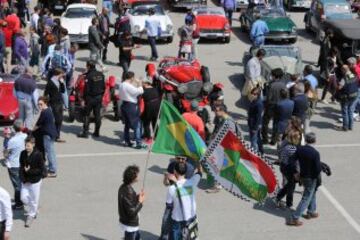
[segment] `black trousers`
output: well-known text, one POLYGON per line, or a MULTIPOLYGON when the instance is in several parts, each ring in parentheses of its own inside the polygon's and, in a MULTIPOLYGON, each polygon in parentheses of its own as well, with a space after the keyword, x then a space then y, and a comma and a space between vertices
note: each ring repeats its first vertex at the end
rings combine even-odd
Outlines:
MULTIPOLYGON (((268 126, 271 120, 274 119, 275 105, 273 104, 269 104, 265 106, 264 117, 263 115, 262 132, 262 139, 265 141, 269 140, 268 139, 268 134, 269 128, 268 126)), ((271 140, 275 142, 276 140, 276 131, 275 120, 274 122, 272 134, 271 140)))
POLYGON ((142 117, 143 126, 144 130, 143 137, 145 138, 149 138, 151 137, 150 124, 151 124, 152 129, 154 132, 156 124, 158 115, 158 110, 157 113, 154 107, 154 112, 146 114, 143 115, 146 115, 142 117))
POLYGON ((156 37, 148 37, 148 41, 150 45, 151 49, 151 57, 157 59, 158 57, 158 55, 156 45, 156 37))
POLYGON ((122 57, 120 59, 120 64, 123 70, 122 77, 123 81, 125 79, 125 75, 129 70, 131 62, 131 59, 126 58, 122 57))
POLYGON ((4 240, 4 236, 6 225, 6 220, 5 220, 1 222, 0 223, 0 240, 4 240))
POLYGON ((89 129, 90 119, 91 112, 93 112, 95 119, 95 133, 98 133, 100 129, 101 123, 101 117, 102 99, 102 95, 98 95, 100 96, 88 97, 85 102, 84 117, 83 132, 86 134, 88 134, 89 129))
POLYGON ((232 19, 233 13, 233 9, 226 9, 225 7, 224 11, 225 9, 226 16, 229 22, 230 26, 232 26, 232 19))
POLYGON ((288 172, 285 168, 284 166, 280 166, 280 169, 287 181, 287 182, 282 189, 281 188, 276 197, 278 201, 279 200, 280 200, 286 196, 286 205, 287 207, 291 207, 293 204, 293 197, 296 185, 296 183, 293 173, 288 172))
POLYGON ((52 104, 50 105, 52 109, 54 116, 56 129, 57 131, 57 137, 60 138, 60 133, 62 125, 63 119, 63 105, 62 103, 60 104, 52 104))

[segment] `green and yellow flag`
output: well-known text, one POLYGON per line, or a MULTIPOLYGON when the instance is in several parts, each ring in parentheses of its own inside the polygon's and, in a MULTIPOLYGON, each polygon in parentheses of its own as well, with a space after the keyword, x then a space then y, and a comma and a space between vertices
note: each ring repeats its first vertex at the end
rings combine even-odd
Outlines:
POLYGON ((160 122, 154 144, 153 144, 152 148, 152 152, 157 153, 161 153, 171 155, 179 155, 186 156, 190 158, 195 160, 199 160, 206 151, 206 146, 204 142, 197 132, 193 129, 191 125, 187 122, 173 105, 167 101, 163 100, 161 105, 160 114, 160 122))

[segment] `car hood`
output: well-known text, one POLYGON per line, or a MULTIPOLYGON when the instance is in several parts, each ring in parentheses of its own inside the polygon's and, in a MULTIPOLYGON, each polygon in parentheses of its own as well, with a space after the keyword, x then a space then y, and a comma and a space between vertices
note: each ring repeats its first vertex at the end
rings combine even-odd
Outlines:
POLYGON ((209 15, 205 15, 201 16, 196 16, 196 20, 198 25, 200 29, 223 29, 227 23, 227 19, 223 16, 209 15))
POLYGON ((352 19, 354 18, 352 14, 341 14, 337 13, 339 14, 332 14, 326 15, 326 19, 330 20, 345 19, 352 19))
POLYGON ((88 30, 91 25, 91 19, 89 18, 71 18, 71 19, 63 17, 62 19, 61 17, 61 25, 65 28, 67 29, 69 34, 88 34, 88 30))
POLYGON ((262 60, 262 64, 266 66, 267 68, 271 70, 272 69, 279 68, 283 69, 285 73, 292 74, 300 74, 302 70, 302 65, 297 59, 285 56, 272 56, 270 57, 266 57, 262 60))
MULTIPOLYGON (((145 22, 148 17, 149 16, 138 16, 128 15, 132 26, 138 25, 140 27, 140 31, 142 31, 145 27, 145 22)), ((165 31, 168 24, 173 25, 171 20, 170 19, 167 15, 160 15, 155 17, 160 23, 162 31, 165 31)))
POLYGON ((0 83, 0 102, 2 103, 6 102, 6 104, 0 104, 0 115, 7 116, 8 116, 11 114, 16 114, 18 111, 18 104, 17 100, 13 94, 14 83, 0 83))
POLYGON ((290 19, 287 17, 281 17, 275 18, 265 17, 262 19, 266 22, 270 32, 273 31, 292 31, 293 27, 296 27, 295 23, 290 19))
POLYGON ((202 81, 202 77, 199 69, 192 66, 172 66, 166 70, 166 74, 172 79, 173 79, 179 83, 186 83, 194 80, 194 79, 202 81))

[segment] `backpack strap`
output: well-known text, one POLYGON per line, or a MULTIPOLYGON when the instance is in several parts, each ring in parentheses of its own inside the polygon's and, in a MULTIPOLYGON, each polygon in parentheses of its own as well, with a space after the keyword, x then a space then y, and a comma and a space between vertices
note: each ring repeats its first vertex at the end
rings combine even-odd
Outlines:
POLYGON ((179 188, 175 182, 174 186, 175 185, 177 196, 179 201, 182 214, 183 218, 183 221, 187 221, 185 219, 185 216, 183 204, 181 197, 180 191, 179 188))

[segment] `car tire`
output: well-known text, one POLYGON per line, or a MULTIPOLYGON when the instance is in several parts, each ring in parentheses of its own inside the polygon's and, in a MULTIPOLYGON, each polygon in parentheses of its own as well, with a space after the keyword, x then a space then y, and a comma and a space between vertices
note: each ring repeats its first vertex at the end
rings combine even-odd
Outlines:
POLYGON ((167 39, 167 43, 172 43, 173 41, 173 37, 168 37, 167 39))
POLYGON ((296 43, 297 39, 297 37, 289 39, 289 43, 292 44, 296 43))
POLYGON ((210 75, 209 68, 205 66, 201 66, 200 72, 203 80, 203 82, 210 82, 210 75))
POLYGON ((69 103, 68 116, 68 122, 72 123, 73 121, 74 123, 75 117, 75 102, 71 102, 69 103))
POLYGON ((228 44, 229 42, 230 44, 230 37, 225 37, 224 40, 224 42, 228 44))

